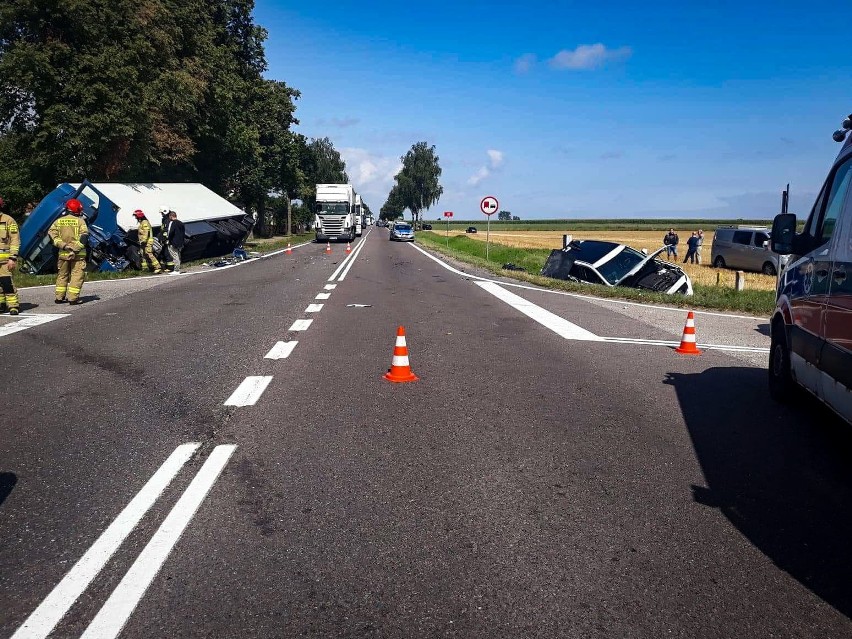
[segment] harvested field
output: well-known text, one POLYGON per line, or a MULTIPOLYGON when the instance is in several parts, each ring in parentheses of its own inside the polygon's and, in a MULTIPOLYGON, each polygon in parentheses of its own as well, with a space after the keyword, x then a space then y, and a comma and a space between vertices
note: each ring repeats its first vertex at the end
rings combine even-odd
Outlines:
MULTIPOLYGON (((651 252, 661 247, 664 233, 657 231, 572 231, 567 229, 563 231, 491 231, 491 241, 516 248, 561 248, 563 234, 570 233, 576 239, 596 239, 623 243, 638 249, 646 248, 651 252)), ((727 269, 716 269, 709 266, 713 232, 706 232, 702 254, 704 264, 699 265, 680 262, 686 252, 686 240, 693 230, 676 230, 681 239, 679 246, 679 265, 687 272, 694 283, 713 286, 717 284, 717 276, 720 286, 733 288, 735 283, 735 271, 727 269)), ((746 289, 775 291, 775 277, 746 272, 746 289)), ((486 234, 483 228, 478 233, 467 235, 472 239, 486 241, 486 234)), ((450 229, 450 236, 465 235, 464 231, 457 231, 450 229)), ((440 236, 446 232, 435 231, 440 236)))

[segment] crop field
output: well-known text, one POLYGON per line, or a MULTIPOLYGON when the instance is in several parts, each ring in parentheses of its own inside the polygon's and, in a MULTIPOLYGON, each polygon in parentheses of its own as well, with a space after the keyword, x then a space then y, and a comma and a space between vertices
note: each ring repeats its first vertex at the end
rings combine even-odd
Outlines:
MULTIPOLYGON (((594 239, 611 241, 626 244, 640 250, 645 247, 651 253, 662 246, 664 232, 655 230, 570 230, 496 230, 492 227, 490 235, 492 242, 516 248, 537 249, 548 249, 561 248, 563 234, 569 233, 576 239, 594 239)), ((686 251, 686 240, 694 229, 675 229, 680 237, 678 264, 688 273, 694 284, 700 284, 733 288, 735 284, 735 271, 727 269, 716 269, 709 266, 713 234, 704 226, 700 226, 706 232, 702 253, 703 264, 682 264, 686 251)), ((756 273, 745 272, 746 289, 756 290, 775 291, 776 277, 756 273)), ((486 236, 485 229, 480 225, 476 234, 468 234, 469 238, 485 242, 486 236)), ((463 230, 455 230, 451 228, 449 232, 450 236, 466 235, 463 230)), ((438 235, 445 235, 447 231, 436 227, 434 232, 438 235)))

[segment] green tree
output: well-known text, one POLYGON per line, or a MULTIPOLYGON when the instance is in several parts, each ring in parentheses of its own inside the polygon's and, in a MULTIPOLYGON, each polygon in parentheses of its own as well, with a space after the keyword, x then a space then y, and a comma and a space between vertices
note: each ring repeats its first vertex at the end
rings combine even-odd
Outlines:
POLYGON ((510 211, 502 210, 498 212, 498 220, 503 221, 509 221, 512 219, 512 215, 510 211))
POLYGON ((394 220, 403 215, 404 211, 406 207, 403 201, 401 191, 398 185, 394 185, 389 193, 387 200, 380 209, 379 218, 385 220, 394 220))
POLYGON ((403 206, 411 211, 413 223, 417 225, 421 214, 439 200, 444 188, 440 184, 441 169, 434 145, 430 146, 425 142, 418 142, 401 158, 402 168, 395 178, 396 184, 394 188, 398 190, 398 197, 403 206))
POLYGON ((313 139, 307 144, 302 164, 302 169, 304 177, 304 186, 301 198, 311 211, 315 210, 317 184, 345 184, 349 182, 345 162, 329 138, 313 139))

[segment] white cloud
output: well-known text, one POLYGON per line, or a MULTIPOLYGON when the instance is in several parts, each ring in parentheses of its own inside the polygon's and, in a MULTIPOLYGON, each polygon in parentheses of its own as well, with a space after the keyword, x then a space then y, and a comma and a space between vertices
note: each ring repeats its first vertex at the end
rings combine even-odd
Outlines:
POLYGON ((472 186, 477 186, 488 177, 502 165, 504 158, 504 153, 498 150, 488 149, 487 153, 489 160, 488 164, 481 167, 467 180, 467 183, 472 186))
POLYGON ((514 66, 515 73, 524 74, 530 71, 537 61, 536 54, 524 54, 515 61, 514 66))
POLYGON ((625 46, 614 49, 609 49, 601 43, 590 45, 580 45, 573 50, 562 50, 549 60, 549 64, 552 68, 559 69, 586 70, 600 68, 608 62, 625 60, 632 55, 632 48, 625 46))
POLYGON ((347 147, 339 150, 346 164, 346 170, 354 187, 364 198, 375 212, 385 201, 390 190, 393 185, 396 174, 401 170, 402 166, 398 157, 375 154, 363 148, 347 147))

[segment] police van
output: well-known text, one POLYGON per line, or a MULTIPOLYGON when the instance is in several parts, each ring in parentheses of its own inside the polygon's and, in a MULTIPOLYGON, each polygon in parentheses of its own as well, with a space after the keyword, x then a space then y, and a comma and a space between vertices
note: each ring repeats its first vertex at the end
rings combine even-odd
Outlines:
POLYGON ((795 215, 786 213, 786 203, 772 225, 771 248, 776 253, 790 256, 779 282, 776 307, 771 323, 771 348, 769 366, 769 385, 771 396, 780 401, 789 401, 795 384, 802 386, 819 398, 847 421, 852 423, 852 134, 852 114, 834 135, 835 140, 844 144, 800 233, 795 215))

